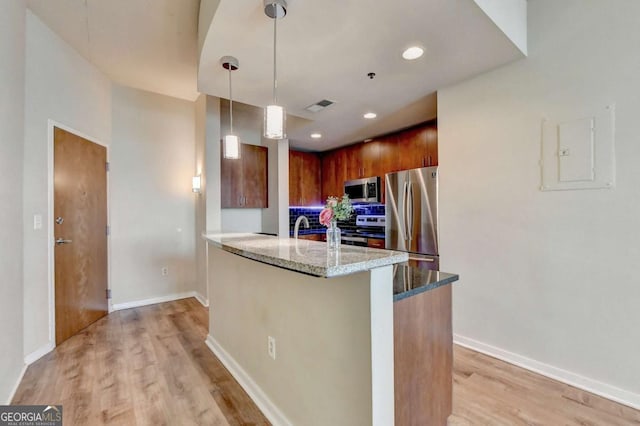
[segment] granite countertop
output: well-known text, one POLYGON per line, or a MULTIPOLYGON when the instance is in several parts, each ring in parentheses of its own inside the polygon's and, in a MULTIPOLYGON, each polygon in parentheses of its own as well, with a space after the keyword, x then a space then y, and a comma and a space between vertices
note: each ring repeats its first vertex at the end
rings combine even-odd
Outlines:
POLYGON ((394 266, 394 271, 393 298, 394 302, 455 282, 459 279, 459 275, 438 271, 428 270, 411 266, 406 263, 400 263, 394 266))
POLYGON ((277 237, 246 233, 242 234, 203 234, 204 238, 212 244, 226 251, 254 260, 279 267, 319 277, 335 277, 369 270, 375 268, 408 261, 408 254, 404 252, 393 251, 381 249, 342 245, 339 251, 329 252, 325 243, 307 240, 281 239, 277 237))

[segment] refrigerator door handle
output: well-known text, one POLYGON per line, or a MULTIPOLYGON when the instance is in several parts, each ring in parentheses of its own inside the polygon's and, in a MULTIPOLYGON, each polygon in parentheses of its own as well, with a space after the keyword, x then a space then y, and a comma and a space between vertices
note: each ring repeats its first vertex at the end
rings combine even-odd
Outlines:
POLYGON ((407 202, 408 186, 408 182, 405 180, 403 187, 402 204, 401 210, 402 220, 402 226, 404 234, 402 238, 406 242, 408 237, 407 216, 407 202))
POLYGON ((413 239, 412 235, 414 227, 414 203, 413 186, 412 182, 409 182, 408 189, 409 206, 408 211, 409 220, 408 223, 408 239, 410 243, 413 239))

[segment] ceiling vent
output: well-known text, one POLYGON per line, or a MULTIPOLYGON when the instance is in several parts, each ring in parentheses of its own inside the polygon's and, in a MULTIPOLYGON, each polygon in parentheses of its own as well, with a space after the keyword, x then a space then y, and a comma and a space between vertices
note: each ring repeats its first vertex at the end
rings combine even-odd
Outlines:
POLYGON ((335 103, 333 101, 327 100, 325 99, 311 105, 310 105, 304 109, 308 111, 315 113, 320 111, 335 103))

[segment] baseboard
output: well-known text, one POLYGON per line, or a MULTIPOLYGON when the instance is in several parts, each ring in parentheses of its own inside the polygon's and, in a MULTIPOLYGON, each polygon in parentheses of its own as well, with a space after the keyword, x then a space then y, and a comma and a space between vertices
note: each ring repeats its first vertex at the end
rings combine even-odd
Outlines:
POLYGON ((194 297, 205 307, 209 307, 209 300, 207 299, 202 295, 198 292, 195 292, 194 290, 194 297))
POLYGON ((23 367, 21 372, 9 396, 8 400, 5 405, 11 405, 12 402, 14 398, 18 388, 21 382, 28 367, 26 363, 23 367))
POLYGON ((192 292, 177 293, 151 298, 115 304, 112 305, 112 311, 116 311, 133 308, 167 302, 193 297, 197 297, 195 291, 190 291, 192 292))
POLYGON ((50 352, 55 348, 55 344, 52 342, 48 342, 48 343, 34 351, 24 357, 24 362, 26 366, 30 365, 42 357, 50 352))
POLYGON ((459 345, 504 361, 561 382, 589 392, 635 409, 640 409, 640 394, 635 393, 565 370, 531 359, 515 353, 511 352, 462 336, 455 334, 453 338, 454 342, 459 345))
POLYGON ((292 424, 256 383, 251 378, 244 370, 217 342, 210 334, 204 342, 217 357, 246 392, 267 418, 272 425, 277 426, 291 426, 292 424))

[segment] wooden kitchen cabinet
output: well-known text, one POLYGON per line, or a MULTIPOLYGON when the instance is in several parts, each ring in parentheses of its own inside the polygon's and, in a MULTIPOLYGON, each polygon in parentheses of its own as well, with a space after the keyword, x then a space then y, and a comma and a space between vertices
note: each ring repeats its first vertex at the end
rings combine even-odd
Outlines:
POLYGON ((241 159, 226 159, 221 156, 221 208, 268 208, 268 168, 267 164, 268 148, 260 146, 247 144, 241 144, 241 159))
POLYGON ((343 193, 344 181, 375 176, 380 176, 381 203, 385 203, 385 174, 402 170, 438 165, 437 122, 434 120, 416 127, 389 135, 379 137, 367 143, 361 143, 322 153, 322 199, 330 195, 339 195, 343 193))
POLYGON ((317 154, 290 150, 289 153, 289 205, 298 206, 307 206, 323 204, 321 189, 321 162, 320 158, 317 154))
POLYGON ((349 146, 344 149, 346 153, 347 171, 346 180, 350 180, 378 176, 379 170, 379 142, 368 142, 366 143, 361 143, 349 146))
POLYGON ((437 126, 435 122, 430 122, 429 124, 408 130, 397 134, 398 139, 397 144, 399 151, 399 160, 400 170, 432 166, 438 165, 437 136, 437 126))
POLYGON ((322 200, 326 200, 330 196, 341 197, 344 193, 344 183, 347 179, 347 153, 345 149, 339 149, 323 153, 321 161, 322 173, 322 184, 321 186, 322 200))
POLYGON ((316 241, 325 241, 326 239, 326 234, 318 233, 314 234, 307 234, 299 235, 299 239, 309 240, 316 241))
POLYGON ((369 238, 368 237, 367 242, 368 247, 375 248, 380 248, 384 249, 385 247, 385 240, 380 238, 369 238))
POLYGON ((399 170, 405 170, 422 167, 424 160, 424 152, 426 145, 426 131, 422 128, 414 128, 398 134, 397 146, 399 151, 399 170))

